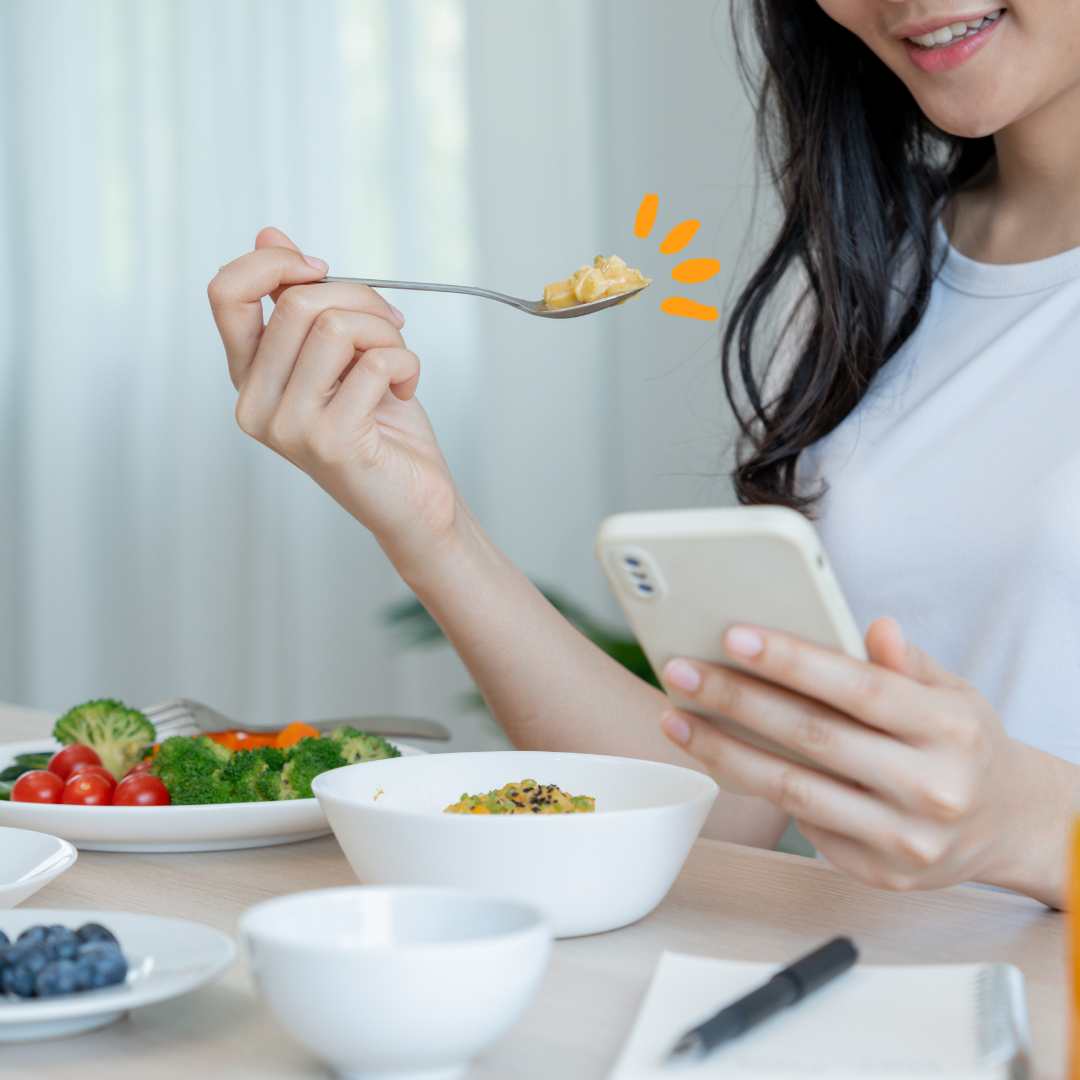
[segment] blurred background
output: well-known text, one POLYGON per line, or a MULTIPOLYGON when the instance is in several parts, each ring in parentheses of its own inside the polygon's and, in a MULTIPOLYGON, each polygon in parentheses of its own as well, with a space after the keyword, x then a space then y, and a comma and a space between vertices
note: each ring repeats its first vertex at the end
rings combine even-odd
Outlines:
POLYGON ((478 284, 528 298, 598 254, 616 252, 655 281, 652 289, 625 307, 588 319, 547 322, 474 298, 400 293, 388 297, 406 314, 405 338, 424 363, 419 391, 462 491, 490 533, 524 571, 615 627, 619 616, 591 553, 599 520, 619 510, 726 504, 732 432, 718 377, 719 325, 662 314, 659 301, 675 292, 723 309, 769 229, 755 195, 752 111, 735 69, 727 0, 84 0, 0 0, 0 700, 55 710, 101 695, 141 705, 181 695, 203 701, 244 723, 371 713, 426 715, 451 725, 461 748, 498 745, 490 720, 461 706, 471 681, 449 649, 402 650, 384 622, 387 607, 409 596, 369 534, 303 475, 240 432, 233 419, 235 399, 204 291, 219 266, 251 248, 257 230, 273 223, 339 274, 478 284), (679 286, 668 275, 680 258, 716 256, 724 270, 707 284, 679 286), (703 225, 682 255, 657 254, 665 231, 688 217, 703 225), (634 238, 633 218, 645 192, 659 194, 659 218, 649 239, 634 238))

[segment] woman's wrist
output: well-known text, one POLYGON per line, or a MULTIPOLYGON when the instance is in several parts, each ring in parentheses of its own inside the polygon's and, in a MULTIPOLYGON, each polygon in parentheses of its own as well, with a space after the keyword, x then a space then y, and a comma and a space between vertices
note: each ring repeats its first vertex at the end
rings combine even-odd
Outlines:
POLYGON ((1080 766, 1011 738, 1014 766, 1010 771, 1012 779, 1001 793, 1002 807, 996 839, 988 848, 988 860, 976 880, 1024 893, 1051 907, 1064 910, 1070 905, 1067 891, 1071 830, 1080 802, 1080 766))

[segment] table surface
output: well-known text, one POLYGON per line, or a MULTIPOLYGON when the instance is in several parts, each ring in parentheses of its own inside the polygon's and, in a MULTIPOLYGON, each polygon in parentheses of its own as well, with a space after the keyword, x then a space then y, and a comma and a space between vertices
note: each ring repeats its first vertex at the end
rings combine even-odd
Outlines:
MULTIPOLYGON (((698 841, 672 891, 655 911, 633 926, 605 934, 557 942, 539 996, 513 1031, 473 1064, 470 1080, 528 1080, 555 1075, 565 1080, 605 1077, 628 1033, 662 949, 733 959, 784 962, 839 932, 854 936, 867 963, 1008 961, 1020 968, 1027 980, 1036 1077, 1050 1079, 1064 1074, 1066 1004, 1063 917, 1024 896, 966 886, 926 893, 892 894, 868 889, 820 861, 704 840, 698 841)), ((258 997, 241 960, 216 981, 184 997, 137 1009, 113 1026, 73 1038, 0 1046, 0 1068, 6 1080, 132 1080, 185 1078, 205 1074, 219 1080, 327 1078, 331 1073, 282 1034, 258 997)), ((330 837, 288 845, 219 853, 141 854, 82 852, 74 867, 23 903, 22 908, 80 908, 153 913, 199 921, 234 935, 238 913, 255 902, 297 890, 355 884, 355 878, 335 840, 330 837)), ((43 718, 0 709, 0 742, 33 737, 41 732, 43 718)))

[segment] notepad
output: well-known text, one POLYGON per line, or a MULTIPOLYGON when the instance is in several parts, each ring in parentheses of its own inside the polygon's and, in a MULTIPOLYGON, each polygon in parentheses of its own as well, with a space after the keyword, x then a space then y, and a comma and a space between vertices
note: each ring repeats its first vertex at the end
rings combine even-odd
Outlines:
POLYGON ((860 964, 792 1008, 786 1009, 740 1037, 720 1047, 702 1063, 667 1065, 666 1055, 681 1035, 780 971, 780 965, 719 960, 663 952, 632 1030, 609 1080, 664 1080, 721 1077, 732 1080, 786 1080, 808 1077, 836 1080, 871 1077, 877 1080, 922 1080, 991 1078, 1022 1080, 1028 1072, 1029 1040, 1023 975, 1008 964, 958 964, 922 966, 872 966, 860 964))

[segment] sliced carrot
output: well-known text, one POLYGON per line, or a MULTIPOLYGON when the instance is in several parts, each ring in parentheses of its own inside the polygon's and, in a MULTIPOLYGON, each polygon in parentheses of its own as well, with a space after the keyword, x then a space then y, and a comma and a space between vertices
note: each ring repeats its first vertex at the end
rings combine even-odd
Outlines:
POLYGON ((278 733, 275 744, 279 748, 285 748, 294 744, 306 737, 320 737, 320 732, 311 726, 301 722, 294 722, 278 733))

